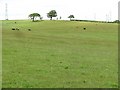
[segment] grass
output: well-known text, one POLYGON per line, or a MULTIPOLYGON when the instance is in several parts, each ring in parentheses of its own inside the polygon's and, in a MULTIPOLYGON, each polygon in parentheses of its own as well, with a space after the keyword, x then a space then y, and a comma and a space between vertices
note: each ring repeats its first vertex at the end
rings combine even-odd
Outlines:
POLYGON ((2 53, 3 61, 3 78, 2 87, 5 88, 114 88, 118 87, 118 35, 117 24, 113 23, 97 23, 69 21, 42 21, 38 22, 24 21, 15 21, 17 22, 15 25, 14 21, 3 21, 3 29, 2 33, 3 37, 3 50, 2 48, 3 54, 2 53), (16 27, 20 29, 19 31, 15 31, 11 30, 12 27, 16 27), (26 30, 31 27, 31 31, 26 30), (88 29, 83 30, 84 26, 88 29))

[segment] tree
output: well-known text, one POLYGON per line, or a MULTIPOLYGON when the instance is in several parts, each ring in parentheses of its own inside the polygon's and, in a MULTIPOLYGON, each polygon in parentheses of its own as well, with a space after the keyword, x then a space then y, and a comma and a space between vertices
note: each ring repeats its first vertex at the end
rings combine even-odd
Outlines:
POLYGON ((71 21, 71 18, 75 18, 74 15, 71 15, 67 18, 70 18, 71 21))
POLYGON ((115 20, 114 23, 120 23, 120 20, 115 20))
POLYGON ((47 17, 51 19, 49 20, 52 20, 52 17, 56 17, 57 16, 57 12, 55 10, 51 10, 48 14, 47 12, 47 17))
POLYGON ((33 23, 35 20, 35 18, 39 17, 40 18, 41 17, 39 13, 33 13, 28 16, 32 19, 33 23))

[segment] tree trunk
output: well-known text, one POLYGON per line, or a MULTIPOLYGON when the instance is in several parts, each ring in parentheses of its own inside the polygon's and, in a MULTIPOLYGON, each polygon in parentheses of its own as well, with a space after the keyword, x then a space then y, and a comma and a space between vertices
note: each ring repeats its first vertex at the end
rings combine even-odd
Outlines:
POLYGON ((50 20, 52 20, 52 17, 50 17, 50 20))
POLYGON ((33 23, 35 18, 36 17, 33 17, 33 23))

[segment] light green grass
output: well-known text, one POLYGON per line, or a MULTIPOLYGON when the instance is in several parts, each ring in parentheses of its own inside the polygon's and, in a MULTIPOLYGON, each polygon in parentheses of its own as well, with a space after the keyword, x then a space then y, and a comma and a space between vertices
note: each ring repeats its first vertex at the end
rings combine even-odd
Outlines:
POLYGON ((2 88, 2 21, 0 21, 0 88, 2 88))
POLYGON ((16 21, 18 24, 14 24, 15 21, 3 21, 3 58, 3 88, 47 88, 45 87, 54 88, 107 88, 114 88, 118 86, 118 35, 117 24, 99 23, 79 22, 71 21, 73 22, 67 21, 43 21, 39 22, 23 21, 16 21), (16 27, 20 28, 20 31, 12 31, 11 28, 16 27), (85 26, 88 30, 82 30, 85 26), (27 28, 31 28, 32 31, 28 31, 27 28))

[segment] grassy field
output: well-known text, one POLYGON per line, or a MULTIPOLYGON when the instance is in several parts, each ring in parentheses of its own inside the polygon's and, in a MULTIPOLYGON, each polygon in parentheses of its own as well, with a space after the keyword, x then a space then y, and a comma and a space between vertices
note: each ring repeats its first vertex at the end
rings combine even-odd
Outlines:
POLYGON ((3 50, 2 48, 3 54, 2 53, 3 61, 3 78, 2 87, 5 88, 62 88, 113 88, 118 87, 118 33, 117 24, 113 23, 99 23, 81 22, 71 21, 73 22, 67 21, 42 21, 38 22, 24 21, 15 21, 17 22, 15 25, 14 21, 3 21, 3 29, 2 33, 3 37, 3 50), (15 30, 16 31, 12 30, 12 27, 16 27, 20 29, 19 31, 15 30), (88 29, 83 30, 84 26, 88 29), (28 28, 31 28, 31 31, 28 31, 28 28))

